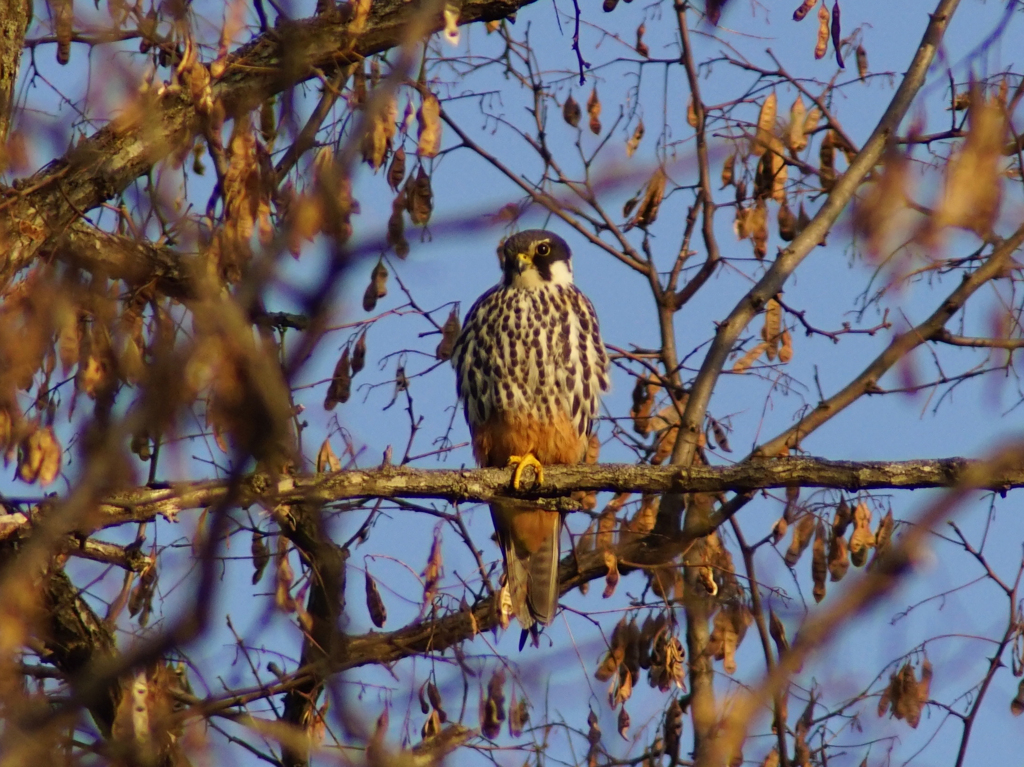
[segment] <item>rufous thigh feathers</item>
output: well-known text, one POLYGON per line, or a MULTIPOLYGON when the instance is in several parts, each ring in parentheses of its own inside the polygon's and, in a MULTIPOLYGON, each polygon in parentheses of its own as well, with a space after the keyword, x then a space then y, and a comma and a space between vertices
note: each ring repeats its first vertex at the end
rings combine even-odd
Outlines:
POLYGON ((541 420, 527 414, 513 413, 497 413, 485 422, 473 427, 473 451, 478 464, 483 467, 505 467, 511 456, 534 455, 542 465, 579 463, 585 455, 588 439, 586 435, 581 436, 569 416, 564 413, 557 414, 550 420, 541 420))

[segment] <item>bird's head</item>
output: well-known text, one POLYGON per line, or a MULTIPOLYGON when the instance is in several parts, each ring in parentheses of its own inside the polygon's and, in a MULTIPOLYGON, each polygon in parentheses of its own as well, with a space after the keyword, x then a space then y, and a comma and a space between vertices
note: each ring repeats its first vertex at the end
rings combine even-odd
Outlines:
POLYGON ((504 283, 506 287, 525 288, 536 288, 552 284, 572 284, 571 253, 569 247, 563 239, 554 233, 544 230, 527 230, 508 237, 499 250, 500 259, 504 270, 504 283))

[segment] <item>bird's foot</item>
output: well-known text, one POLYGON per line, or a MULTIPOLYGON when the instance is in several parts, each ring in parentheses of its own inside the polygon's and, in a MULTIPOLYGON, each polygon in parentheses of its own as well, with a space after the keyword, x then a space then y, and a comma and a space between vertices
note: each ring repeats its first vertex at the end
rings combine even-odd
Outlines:
POLYGON ((532 466, 536 474, 536 485, 541 485, 543 482, 543 466, 532 453, 528 453, 523 456, 510 456, 506 465, 510 467, 515 465, 512 481, 513 488, 519 491, 521 484, 524 469, 528 466, 532 466))

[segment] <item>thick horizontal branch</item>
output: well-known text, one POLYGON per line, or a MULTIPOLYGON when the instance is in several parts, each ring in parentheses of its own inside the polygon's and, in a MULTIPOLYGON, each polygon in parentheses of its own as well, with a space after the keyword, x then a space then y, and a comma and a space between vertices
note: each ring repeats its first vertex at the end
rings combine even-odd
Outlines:
MULTIPOLYGON (((138 104, 27 179, 19 179, 12 189, 0 190, 0 232, 6 239, 5 259, 0 266, 0 285, 4 284, 41 254, 56 247, 72 222, 105 201, 121 193, 157 163, 189 143, 205 119, 186 89, 178 88, 138 104)), ((350 34, 348 20, 340 14, 327 14, 299 21, 284 22, 253 39, 229 57, 227 71, 212 87, 213 100, 222 104, 228 117, 240 114, 298 83, 339 66, 389 49, 403 42, 407 24, 417 13, 421 3, 401 0, 374 2, 364 31, 355 38, 350 34)), ((467 0, 460 5, 459 25, 505 18, 534 0, 467 0)), ((441 13, 427 25, 432 32, 444 28, 441 13)))
MULTIPOLYGON (((830 488, 853 492, 868 489, 919 489, 957 486, 977 461, 957 458, 895 462, 848 462, 809 457, 791 457, 748 461, 734 466, 717 467, 697 466, 691 467, 608 464, 546 467, 544 485, 516 493, 510 487, 510 469, 427 470, 395 467, 344 471, 324 475, 281 478, 275 487, 265 475, 252 475, 238 500, 240 504, 332 503, 363 498, 416 498, 463 502, 485 502, 512 497, 567 511, 578 507, 566 497, 574 491, 600 491, 646 493, 746 492, 791 486, 830 488)), ((149 521, 160 515, 171 519, 184 510, 210 507, 224 500, 229 488, 226 481, 208 481, 119 491, 102 499, 90 520, 93 529, 78 531, 85 534, 128 522, 149 521)), ((24 534, 41 519, 18 514, 0 515, 0 540, 24 534)), ((1003 491, 1024 486, 1024 467, 1002 470, 986 482, 984 489, 1003 491)))

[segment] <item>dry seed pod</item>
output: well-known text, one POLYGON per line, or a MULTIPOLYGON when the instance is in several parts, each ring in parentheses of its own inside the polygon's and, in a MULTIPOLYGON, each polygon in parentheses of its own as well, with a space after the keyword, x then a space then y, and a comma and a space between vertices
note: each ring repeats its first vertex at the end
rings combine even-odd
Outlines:
POLYGON ((976 87, 971 96, 968 133, 961 150, 947 165, 945 182, 942 197, 930 224, 930 230, 935 233, 947 226, 966 228, 985 238, 990 233, 999 213, 1002 187, 998 169, 1007 128, 1005 113, 995 101, 985 101, 976 87))
POLYGON ((732 152, 725 160, 721 176, 721 189, 724 189, 733 182, 735 172, 736 152, 732 152))
POLYGON ((265 542, 266 534, 258 530, 254 530, 252 535, 251 546, 251 554, 254 570, 252 578, 252 584, 255 585, 259 583, 270 560, 270 552, 265 542))
POLYGON ((409 255, 409 244, 404 234, 405 225, 404 220, 406 201, 404 189, 395 199, 392 204, 392 211, 388 221, 386 240, 398 257, 404 260, 409 255))
POLYGON ((784 625, 771 607, 769 610, 769 632, 776 646, 778 654, 781 658, 789 649, 789 645, 784 625))
POLYGON ((598 681, 607 682, 616 674, 625 657, 628 625, 624 616, 614 627, 609 644, 609 649, 595 673, 595 677, 598 681))
POLYGON ((367 607, 369 614, 374 625, 379 628, 384 627, 387 617, 386 608, 379 593, 377 585, 367 568, 364 573, 365 575, 365 587, 367 607))
POLYGON ((353 347, 350 364, 353 376, 361 371, 365 366, 366 350, 366 330, 357 339, 353 347))
POLYGON ((806 148, 808 142, 804 130, 804 123, 806 119, 806 108, 803 101, 802 96, 798 94, 791 107, 789 128, 787 134, 787 146, 794 155, 806 148))
POLYGON ((788 329, 784 329, 780 335, 780 347, 778 353, 779 361, 784 364, 789 363, 792 359, 793 354, 792 339, 791 333, 788 329))
POLYGON ((587 101, 587 111, 589 118, 589 127, 592 133, 596 135, 601 133, 601 127, 600 116, 602 107, 595 85, 587 101))
POLYGON ((679 753, 683 728, 683 714, 682 709, 677 699, 673 697, 665 716, 663 732, 664 748, 664 753, 669 756, 670 762, 676 763, 679 753))
POLYGON ((493 740, 500 734, 501 724, 506 719, 505 706, 505 698, 503 689, 505 681, 505 675, 503 670, 498 670, 493 675, 488 684, 487 696, 482 706, 481 715, 481 731, 485 737, 493 740))
POLYGON ((351 394, 351 374, 349 356, 349 349, 346 345, 337 363, 324 401, 324 408, 329 411, 333 410, 337 404, 347 402, 351 394))
POLYGON ((644 436, 650 433, 652 426, 650 416, 653 408, 655 395, 659 386, 644 377, 638 377, 632 393, 632 407, 630 413, 633 420, 634 431, 644 436))
POLYGON ((513 686, 511 702, 509 708, 509 714, 508 725, 509 733, 513 738, 517 738, 521 737, 525 726, 529 721, 529 710, 527 701, 524 697, 517 701, 515 689, 513 686))
POLYGON ((827 47, 830 34, 830 15, 824 0, 822 0, 822 4, 818 12, 819 26, 817 40, 814 52, 815 59, 820 59, 824 57, 827 51, 827 47))
POLYGON ((842 535, 838 535, 833 531, 830 536, 829 548, 827 558, 827 562, 830 575, 832 582, 840 582, 849 569, 850 563, 848 547, 846 539, 842 535))
POLYGON ((28 484, 38 482, 42 487, 51 484, 60 472, 62 457, 62 448, 50 426, 35 429, 22 440, 18 450, 17 477, 28 484))
POLYGON ((428 158, 436 156, 440 150, 441 140, 441 133, 440 104, 436 96, 430 92, 423 96, 420 109, 418 113, 418 142, 417 151, 419 156, 428 158))
POLYGON ((767 220, 767 207, 764 199, 759 199, 751 211, 748 223, 751 239, 753 243, 754 255, 757 260, 763 260, 767 254, 768 233, 767 220))
POLYGON ((578 127, 581 117, 581 108, 570 93, 563 105, 562 114, 566 123, 575 128, 578 127))
POLYGON ((404 147, 399 147, 393 155, 387 174, 387 181, 392 190, 397 192, 405 176, 406 168, 406 155, 404 147))
POLYGON ((829 130, 826 133, 822 141, 819 151, 819 160, 820 164, 819 179, 823 190, 827 192, 831 191, 835 183, 836 176, 835 167, 835 143, 833 131, 829 130))
POLYGON ((746 208, 741 205, 737 205, 735 209, 735 215, 733 227, 738 240, 748 239, 751 233, 749 227, 750 209, 746 208))
POLYGON ((799 486, 790 485, 785 488, 786 503, 783 514, 783 519, 789 523, 793 522, 796 518, 801 507, 799 506, 800 490, 799 486))
POLYGON ((863 45, 858 45, 856 52, 856 61, 859 79, 863 82, 868 72, 868 62, 866 50, 864 49, 863 45))
POLYGON ((412 224, 418 226, 426 226, 431 216, 433 207, 433 197, 430 179, 421 165, 417 171, 415 179, 406 184, 407 206, 412 224))
POLYGON ((818 124, 821 118, 821 111, 817 106, 813 106, 808 112, 803 124, 803 132, 806 136, 817 130, 818 124))
POLYGON ((788 530, 789 523, 785 517, 780 517, 773 526, 772 531, 772 540, 774 545, 777 545, 785 536, 788 530))
POLYGON ((797 217, 797 235, 807 227, 811 220, 805 209, 802 200, 801 202, 797 217))
POLYGON ((639 207, 628 228, 634 226, 647 227, 655 221, 665 192, 667 177, 663 169, 659 167, 648 181, 643 200, 639 207))
POLYGON ((387 281, 389 274, 387 269, 381 260, 374 268, 371 274, 370 284, 364 294, 363 303, 364 310, 368 312, 373 311, 379 298, 383 297, 387 295, 387 281))
POLYGON ((645 33, 645 24, 641 22, 636 31, 636 44, 635 48, 638 54, 645 58, 649 58, 649 48, 643 40, 643 37, 645 33))
POLYGON ((875 550, 869 567, 873 566, 886 552, 890 546, 892 533, 894 528, 894 518, 891 510, 880 521, 875 536, 875 550))
POLYGON ((828 570, 826 556, 826 530, 823 522, 818 519, 812 554, 812 566, 813 594, 815 601, 820 603, 826 595, 826 578, 828 570))
POLYGON ((793 533, 790 545, 784 558, 787 565, 791 568, 795 566, 811 541, 816 527, 816 517, 810 513, 806 513, 793 525, 793 533))
POLYGON ((753 155, 759 157, 763 154, 770 144, 775 124, 777 109, 777 95, 773 92, 767 96, 760 109, 758 118, 756 135, 751 150, 753 155))
POLYGON ((831 23, 831 36, 838 66, 842 69, 845 67, 841 51, 841 37, 840 8, 838 0, 834 0, 831 23))
POLYGON ((690 127, 696 128, 698 123, 695 101, 693 96, 691 93, 687 107, 687 122, 690 127))
POLYGON ((846 530, 853 518, 851 510, 844 496, 841 496, 835 512, 833 523, 833 531, 837 536, 841 536, 845 535, 846 530))
POLYGON ((644 134, 644 125, 642 119, 640 119, 633 133, 627 142, 626 147, 626 151, 627 157, 631 158, 637 149, 644 134))
POLYGON ((787 242, 791 242, 797 236, 797 218, 792 212, 788 205, 788 201, 783 200, 779 208, 777 218, 779 233, 781 239, 787 242))
POLYGON ((872 514, 866 503, 862 501, 857 506, 853 513, 854 529, 851 535, 849 548, 852 564, 857 567, 863 566, 866 560, 868 549, 875 545, 875 537, 870 527, 872 514))
POLYGON ((458 337, 461 328, 459 318, 456 310, 453 308, 442 328, 442 338, 435 351, 435 356, 437 360, 444 361, 451 359, 455 343, 458 337))
POLYGON ((793 15, 793 19, 796 21, 800 21, 808 15, 808 14, 813 8, 817 0, 803 0, 803 2, 799 8, 797 8, 793 15))
POLYGON ((733 364, 732 370, 735 374, 744 372, 751 367, 756 360, 765 352, 768 347, 767 343, 761 342, 752 348, 733 364))
POLYGON ((762 331, 762 338, 768 345, 767 356, 770 361, 775 359, 776 355, 782 327, 782 311, 781 306, 776 299, 772 298, 767 303, 765 307, 765 319, 762 331))
POLYGON ((1022 679, 1018 686, 1017 694, 1016 695, 1011 702, 1010 709, 1013 716, 1020 716, 1024 711, 1024 679, 1022 679))

